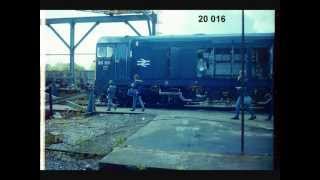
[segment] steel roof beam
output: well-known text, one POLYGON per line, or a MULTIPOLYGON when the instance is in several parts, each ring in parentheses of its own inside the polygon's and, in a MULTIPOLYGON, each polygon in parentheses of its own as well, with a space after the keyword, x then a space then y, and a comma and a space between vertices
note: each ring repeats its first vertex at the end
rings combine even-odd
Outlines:
POLYGON ((72 79, 72 82, 75 83, 74 68, 74 56, 76 47, 81 43, 96 26, 100 23, 104 23, 123 22, 127 24, 137 35, 141 36, 141 34, 128 22, 131 21, 147 21, 148 25, 149 35, 155 35, 155 24, 157 20, 157 18, 156 14, 152 13, 151 15, 146 14, 140 15, 131 15, 109 16, 102 16, 88 17, 60 18, 56 18, 46 19, 46 24, 58 37, 68 48, 70 52, 70 71, 72 79), (92 22, 96 23, 88 30, 88 31, 79 41, 79 42, 75 44, 74 42, 75 30, 75 24, 78 23, 90 23, 92 22), (70 24, 70 44, 67 43, 51 25, 53 24, 70 24), (150 20, 152 24, 152 29, 150 28, 150 24, 150 20))
POLYGON ((87 23, 91 22, 108 23, 116 22, 135 21, 139 21, 148 20, 148 16, 144 15, 126 15, 122 16, 103 16, 87 17, 69 18, 58 18, 46 19, 46 24, 55 24, 72 23, 87 23))
POLYGON ((138 35, 141 36, 141 35, 131 24, 127 21, 124 22, 138 35))
POLYGON ((47 24, 48 26, 57 36, 67 47, 69 50, 70 46, 69 45, 60 35, 50 24, 47 24))
POLYGON ((152 35, 150 24, 150 22, 151 21, 147 20, 148 29, 149 35, 152 35))
POLYGON ((88 35, 99 23, 100 22, 96 22, 86 33, 78 42, 74 47, 74 48, 78 48, 77 47, 88 35))
POLYGON ((148 24, 149 35, 152 36, 156 35, 156 28, 155 24, 157 23, 157 18, 156 14, 152 13, 153 14, 143 14, 146 15, 148 18, 147 22, 148 24), (152 28, 151 30, 150 22, 151 21, 152 28))

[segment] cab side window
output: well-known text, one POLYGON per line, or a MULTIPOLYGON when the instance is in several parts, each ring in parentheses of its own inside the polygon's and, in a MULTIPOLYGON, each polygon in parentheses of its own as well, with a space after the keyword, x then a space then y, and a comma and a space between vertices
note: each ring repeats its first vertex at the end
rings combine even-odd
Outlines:
POLYGON ((98 47, 97 50, 97 57, 102 57, 111 58, 113 55, 114 51, 113 47, 109 46, 106 46, 102 47, 98 47))

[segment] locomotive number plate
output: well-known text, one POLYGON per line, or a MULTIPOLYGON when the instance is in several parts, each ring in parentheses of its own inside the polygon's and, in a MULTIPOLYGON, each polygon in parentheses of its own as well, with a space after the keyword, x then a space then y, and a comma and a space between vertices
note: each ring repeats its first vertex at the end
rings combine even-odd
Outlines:
POLYGON ((103 66, 103 70, 108 70, 108 66, 103 66))

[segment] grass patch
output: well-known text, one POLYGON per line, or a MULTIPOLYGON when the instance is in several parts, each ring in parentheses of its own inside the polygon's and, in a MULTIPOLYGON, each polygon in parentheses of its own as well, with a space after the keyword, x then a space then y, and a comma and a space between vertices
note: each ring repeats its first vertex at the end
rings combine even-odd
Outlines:
POLYGON ((119 136, 121 137, 117 137, 113 145, 113 149, 114 147, 125 146, 123 147, 127 146, 125 144, 126 139, 127 138, 123 137, 119 136))

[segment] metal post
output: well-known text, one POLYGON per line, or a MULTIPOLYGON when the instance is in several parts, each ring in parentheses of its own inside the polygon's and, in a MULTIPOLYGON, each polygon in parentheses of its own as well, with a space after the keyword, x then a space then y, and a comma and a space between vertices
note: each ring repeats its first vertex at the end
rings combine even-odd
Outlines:
MULTIPOLYGON (((246 69, 251 70, 252 64, 252 47, 248 46, 246 46, 247 50, 247 61, 244 63, 246 63, 245 65, 246 69)), ((252 73, 251 71, 247 71, 246 74, 246 76, 249 82, 250 82, 250 81, 252 77, 252 73)), ((249 85, 248 85, 249 87, 251 86, 249 85)))
POLYGON ((233 76, 233 69, 234 55, 234 47, 233 42, 232 40, 232 44, 231 57, 231 71, 230 69, 231 73, 232 78, 233 76))
POLYGON ((148 29, 149 35, 150 37, 152 34, 150 24, 150 20, 147 20, 148 29))
POLYGON ((242 10, 242 31, 241 46, 241 50, 242 66, 241 70, 242 68, 241 77, 242 75, 241 82, 241 89, 242 87, 241 96, 241 153, 243 156, 244 152, 244 89, 245 91, 244 82, 245 78, 244 69, 244 10, 242 10))
POLYGON ((271 80, 273 80, 273 45, 272 45, 269 51, 270 59, 269 57, 270 70, 269 68, 270 71, 269 72, 271 76, 271 80))
POLYGON ((49 91, 49 116, 50 118, 53 114, 52 101, 52 88, 50 84, 49 91))
POLYGON ((154 14, 155 13, 151 14, 152 20, 152 36, 156 35, 156 22, 157 24, 156 20, 157 22, 156 15, 154 14))
POLYGON ((215 55, 214 52, 214 48, 212 48, 210 55, 211 56, 210 61, 211 65, 212 69, 211 67, 211 73, 210 71, 211 75, 211 78, 214 78, 214 67, 215 69, 214 64, 215 55))
POLYGON ((69 69, 71 76, 71 83, 75 85, 75 75, 74 58, 74 44, 75 28, 75 24, 76 23, 72 22, 70 24, 70 48, 69 46, 70 54, 70 69, 69 69))
POLYGON ((213 73, 212 77, 215 78, 216 72, 216 61, 215 48, 213 48, 213 73))

